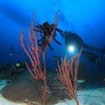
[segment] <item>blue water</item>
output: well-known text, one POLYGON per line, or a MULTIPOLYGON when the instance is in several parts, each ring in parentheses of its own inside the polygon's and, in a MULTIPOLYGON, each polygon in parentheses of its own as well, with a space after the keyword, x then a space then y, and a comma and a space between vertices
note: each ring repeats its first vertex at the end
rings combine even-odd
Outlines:
MULTIPOLYGON (((21 47, 20 42, 19 35, 20 37, 20 32, 23 31, 25 35, 27 41, 28 28, 32 20, 32 14, 34 10, 35 15, 34 20, 37 25, 37 23, 41 24, 46 21, 48 21, 51 25, 55 20, 56 13, 59 9, 58 20, 58 28, 64 31, 70 31, 76 33, 81 37, 84 42, 92 46, 94 46, 98 48, 103 48, 104 45, 105 47, 105 31, 104 26, 105 28, 105 1, 103 0, 52 0, 4 0, 0 0, 0 64, 10 64, 20 62, 24 62, 27 58, 27 57, 21 47)), ((55 51, 51 51, 48 47, 46 54, 46 62, 50 62, 47 67, 53 70, 56 68, 55 63, 53 59, 54 56, 58 56, 62 57, 66 54, 68 54, 68 56, 71 56, 71 54, 67 52, 64 39, 61 38, 60 34, 57 34, 57 40, 58 40, 63 44, 60 46, 54 42, 50 42, 55 51)), ((81 56, 81 62, 83 62, 87 66, 87 70, 89 77, 92 80, 103 80, 105 77, 105 67, 102 65, 105 65, 105 61, 102 61, 99 68, 97 68, 96 63, 92 62, 82 55, 81 56)), ((100 54, 99 57, 100 59, 100 54)))

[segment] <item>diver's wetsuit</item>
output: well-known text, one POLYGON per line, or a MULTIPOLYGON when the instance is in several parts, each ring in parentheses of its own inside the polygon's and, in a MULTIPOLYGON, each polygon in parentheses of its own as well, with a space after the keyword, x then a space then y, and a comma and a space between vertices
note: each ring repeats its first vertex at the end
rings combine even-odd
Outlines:
POLYGON ((89 45, 85 43, 84 42, 80 37, 78 37, 80 36, 75 33, 65 31, 64 33, 65 37, 65 42, 66 48, 68 45, 72 45, 70 44, 74 45, 79 49, 84 48, 82 49, 93 50, 99 51, 103 50, 89 45))

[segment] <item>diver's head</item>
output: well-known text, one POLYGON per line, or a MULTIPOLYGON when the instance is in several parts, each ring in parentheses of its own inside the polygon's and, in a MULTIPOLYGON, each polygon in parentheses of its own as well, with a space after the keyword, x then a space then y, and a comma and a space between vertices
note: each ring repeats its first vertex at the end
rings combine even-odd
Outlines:
POLYGON ((82 40, 76 33, 64 31, 66 32, 64 32, 65 36, 65 42, 66 48, 70 53, 74 53, 75 52, 80 51, 81 48, 83 48, 84 42, 82 40))

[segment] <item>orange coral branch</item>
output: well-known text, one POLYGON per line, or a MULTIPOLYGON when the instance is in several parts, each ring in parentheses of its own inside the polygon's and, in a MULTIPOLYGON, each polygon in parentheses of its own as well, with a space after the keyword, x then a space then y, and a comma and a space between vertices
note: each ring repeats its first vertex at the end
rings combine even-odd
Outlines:
POLYGON ((23 33, 20 33, 20 43, 24 51, 28 57, 31 63, 32 67, 32 69, 30 68, 28 63, 26 61, 25 63, 28 70, 33 77, 37 80, 42 79, 44 82, 44 86, 42 96, 42 104, 45 105, 46 101, 46 92, 47 88, 46 75, 46 68, 45 53, 46 49, 48 45, 49 44, 50 44, 54 36, 55 28, 56 30, 58 18, 56 18, 56 23, 54 24, 56 24, 53 31, 52 31, 51 35, 49 39, 48 38, 45 44, 44 42, 43 49, 45 50, 40 49, 38 45, 36 34, 36 33, 37 32, 33 31, 33 27, 34 23, 32 21, 32 26, 29 31, 28 34, 28 40, 29 38, 28 45, 28 49, 26 49, 26 48, 23 41, 23 33), (40 59, 41 58, 41 56, 44 64, 44 70, 43 72, 42 67, 40 59))
POLYGON ((79 54, 78 52, 74 57, 73 56, 69 62, 66 57, 66 55, 64 58, 61 63, 60 65, 58 61, 58 65, 57 74, 60 81, 62 83, 66 90, 67 95, 71 98, 75 99, 75 100, 77 104, 78 105, 79 105, 79 103, 77 97, 77 78, 78 72, 79 60, 81 52, 81 50, 79 54))

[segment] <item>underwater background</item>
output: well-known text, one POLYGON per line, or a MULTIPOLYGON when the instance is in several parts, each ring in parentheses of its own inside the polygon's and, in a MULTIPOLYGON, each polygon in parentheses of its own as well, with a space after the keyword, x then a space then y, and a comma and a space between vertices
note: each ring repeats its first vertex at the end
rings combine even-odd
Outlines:
MULTIPOLYGON (((53 23, 55 18, 56 13, 59 9, 58 25, 57 27, 65 31, 70 31, 76 33, 81 37, 84 42, 88 44, 99 48, 103 48, 105 44, 105 28, 104 30, 105 24, 105 12, 104 14, 105 8, 105 1, 103 0, 87 0, 89 1, 83 0, 61 0, 63 1, 57 0, 30 0, 32 1, 24 0, 1 0, 0 3, 0 64, 4 64, 20 62, 25 60, 24 55, 25 57, 25 55, 21 48, 19 36, 21 31, 23 31, 27 39, 27 36, 28 28, 31 23, 32 19, 32 14, 34 10, 35 14, 35 21, 36 25, 37 23, 41 24, 48 20, 49 23, 53 23)), ((66 50, 65 46, 64 39, 62 39, 60 35, 57 35, 57 39, 62 43, 61 47, 54 42, 51 43, 52 47, 54 47, 55 51, 51 51, 48 47, 46 56, 47 54, 47 60, 52 62, 50 66, 50 63, 49 66, 50 68, 54 64, 53 59, 54 56, 61 56, 65 54, 66 54, 66 50)), ((91 68, 88 72, 92 75, 94 75, 92 74, 97 72, 91 68)), ((94 63, 89 62, 88 65, 92 65, 92 67, 95 66, 94 63)), ((102 75, 99 69, 98 74, 98 75, 102 75)), ((83 61, 88 62, 86 58, 83 61)), ((105 70, 103 70, 104 72, 105 74, 105 70)))
MULTIPOLYGON (((0 70, 1 74, 0 78, 1 80, 5 78, 7 80, 11 80, 9 81, 11 84, 11 81, 16 79, 20 77, 22 78, 21 74, 25 73, 28 71, 24 62, 29 60, 27 56, 23 50, 21 45, 20 42, 20 32, 24 32, 24 41, 28 43, 28 29, 30 26, 32 22, 32 16, 34 11, 34 21, 35 25, 40 24, 42 25, 45 22, 49 22, 47 23, 52 24, 55 22, 56 18, 57 10, 58 12, 58 21, 57 28, 65 32, 66 31, 74 33, 80 37, 83 41, 86 44, 92 47, 91 49, 85 48, 88 53, 81 53, 79 71, 78 76, 78 80, 79 84, 86 82, 83 84, 83 88, 86 86, 87 89, 91 89, 101 88, 99 87, 105 88, 105 0, 0 0, 0 70), (4 76, 8 74, 9 73, 5 71, 12 71, 11 68, 14 69, 14 65, 16 70, 12 70, 14 71, 9 74, 13 76, 4 76), (18 71, 17 70, 22 68, 22 70, 18 71), (98 50, 95 49, 100 49, 98 50)), ((50 72, 56 73, 57 63, 56 65, 56 60, 60 60, 67 54, 68 58, 74 56, 74 53, 69 52, 65 43, 66 39, 61 37, 60 33, 58 32, 56 36, 56 39, 62 44, 60 45, 58 44, 54 41, 51 42, 51 45, 54 50, 53 52, 48 46, 45 56, 46 54, 46 59, 47 71, 50 72)), ((99 105, 105 105, 105 101, 101 101, 104 103, 100 104, 96 104, 99 105)), ((88 105, 97 105, 93 103, 88 105)), ((105 92, 105 90, 103 90, 103 95, 105 92)), ((50 78, 53 79, 53 77, 50 78)), ((8 83, 7 81, 6 84, 8 83)), ((7 104, 2 104, 5 105, 7 104)))

